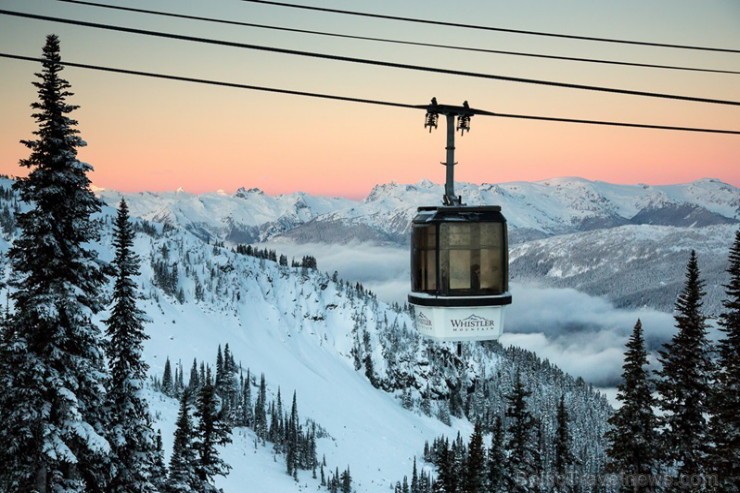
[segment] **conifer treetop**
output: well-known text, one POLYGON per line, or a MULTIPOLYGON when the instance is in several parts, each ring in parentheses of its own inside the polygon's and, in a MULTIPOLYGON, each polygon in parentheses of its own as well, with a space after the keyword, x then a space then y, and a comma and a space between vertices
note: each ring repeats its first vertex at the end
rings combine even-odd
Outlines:
POLYGON ((105 488, 110 444, 104 436, 105 424, 104 408, 106 375, 102 337, 93 317, 102 307, 100 292, 105 279, 95 252, 88 245, 98 239, 98 225, 90 216, 100 210, 100 202, 91 191, 87 173, 93 168, 77 160, 77 148, 85 145, 75 127, 77 122, 66 116, 77 107, 67 103, 70 85, 61 75, 59 37, 50 34, 43 49, 44 63, 36 83, 38 100, 31 105, 38 128, 34 131, 35 139, 22 141, 32 152, 19 163, 30 170, 28 176, 17 180, 13 187, 31 208, 16 216, 20 232, 9 252, 14 312, 5 339, 9 343, 0 345, 0 404, 0 443, 11 445, 0 452, 0 489, 9 484, 9 491, 67 492, 96 491, 105 488))
POLYGON ((686 282, 676 301, 674 317, 678 331, 659 353, 659 358, 662 368, 654 373, 659 376, 656 386, 658 394, 658 403, 663 413, 662 418, 661 449, 664 465, 670 470, 675 470, 677 478, 699 477, 705 473, 706 458, 708 446, 707 415, 713 366, 710 355, 711 346, 708 340, 705 317, 702 311, 703 283, 700 277, 696 253, 692 250, 686 270, 686 282))
POLYGON ((719 492, 740 493, 740 414, 738 410, 740 406, 740 229, 735 236, 735 240, 729 252, 729 265, 727 269, 730 278, 725 287, 726 296, 723 302, 724 310, 719 319, 720 329, 724 334, 717 343, 718 358, 711 398, 710 436, 713 443, 710 455, 711 471, 720 481, 719 492))

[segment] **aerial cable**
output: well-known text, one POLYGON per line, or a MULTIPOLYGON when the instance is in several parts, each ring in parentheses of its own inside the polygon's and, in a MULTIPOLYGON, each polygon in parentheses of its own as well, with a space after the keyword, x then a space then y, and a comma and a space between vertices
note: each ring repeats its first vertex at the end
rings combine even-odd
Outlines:
MULTIPOLYGON (((141 71, 64 61, 58 61, 62 65, 77 68, 160 79, 194 83, 274 93, 300 96, 339 101, 420 110, 429 110, 429 105, 408 104, 374 99, 360 98, 261 86, 159 73, 141 71)), ((570 123, 637 128, 721 134, 740 135, 740 130, 715 129, 690 127, 645 124, 624 122, 591 120, 541 116, 500 113, 470 108, 470 114, 475 115, 566 123, 570 123)), ((43 63, 47 59, 0 52, 0 58, 4 58, 43 63)))
POLYGON ((373 18, 452 27, 527 35, 588 41, 668 48, 733 53, 740 53, 740 49, 664 43, 586 36, 547 32, 506 28, 426 19, 372 13, 303 5, 282 2, 262 0, 240 0, 246 2, 306 10, 373 18))
POLYGON ((0 9, 0 14, 61 23, 114 31, 224 46, 315 58, 367 65, 380 66, 409 70, 503 81, 600 92, 694 102, 740 106, 740 101, 724 100, 709 98, 650 92, 561 82, 464 71, 424 66, 405 64, 312 52, 211 39, 118 26, 18 12, 0 9))
MULTIPOLYGON (((67 61, 58 61, 62 65, 77 68, 161 79, 195 83, 275 93, 342 101, 414 109, 425 109, 427 105, 415 105, 368 99, 327 94, 261 86, 199 78, 126 69, 79 63, 67 61)), ((46 59, 0 52, 0 57, 19 60, 45 63, 46 59)))
POLYGON ((643 63, 620 60, 612 60, 565 56, 537 53, 490 49, 477 47, 424 42, 356 35, 296 28, 200 16, 114 5, 104 4, 82 0, 56 0, 62 2, 122 11, 154 15, 166 17, 209 22, 230 25, 328 37, 402 45, 446 49, 451 50, 536 58, 623 66, 631 67, 698 72, 739 75, 740 71, 695 67, 643 63))

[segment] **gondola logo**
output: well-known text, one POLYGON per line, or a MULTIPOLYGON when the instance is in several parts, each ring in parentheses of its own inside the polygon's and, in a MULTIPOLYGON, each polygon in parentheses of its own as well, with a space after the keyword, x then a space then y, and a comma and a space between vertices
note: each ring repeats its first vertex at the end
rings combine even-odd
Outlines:
POLYGON ((430 329, 432 328, 432 321, 422 312, 417 312, 417 316, 416 319, 417 325, 418 325, 425 328, 430 329))
POLYGON ((487 330, 495 328, 495 321, 478 315, 471 315, 464 319, 450 319, 450 323, 454 331, 464 331, 487 330))

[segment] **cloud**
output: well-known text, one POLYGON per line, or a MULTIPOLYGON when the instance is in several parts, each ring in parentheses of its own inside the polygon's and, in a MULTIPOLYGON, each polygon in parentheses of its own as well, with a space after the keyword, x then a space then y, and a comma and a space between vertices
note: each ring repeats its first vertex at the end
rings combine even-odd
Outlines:
POLYGON ((311 243, 297 244, 285 239, 279 239, 260 245, 274 250, 279 254, 284 254, 289 258, 299 258, 305 255, 313 255, 317 260, 319 270, 330 273, 337 271, 341 279, 353 282, 358 281, 377 294, 380 299, 387 302, 405 302, 409 283, 409 266, 408 249, 396 246, 379 245, 370 243, 351 242, 345 245, 340 245, 321 243, 311 243))
POLYGON ((581 377, 586 381, 598 387, 611 387, 617 384, 620 379, 623 354, 620 341, 607 331, 602 331, 597 333, 583 334, 578 338, 561 338, 557 340, 552 340, 542 333, 507 333, 502 336, 501 343, 505 346, 517 346, 535 352, 540 358, 548 360, 572 376, 581 377))
MULTIPOLYGON (((636 310, 616 308, 610 301, 602 297, 591 296, 573 289, 545 288, 535 286, 514 284, 512 288, 514 303, 507 308, 505 333, 501 340, 504 345, 514 345, 530 350, 547 359, 571 375, 579 377, 598 387, 615 387, 621 380, 624 348, 638 318, 642 321, 646 342, 650 351, 656 350, 671 338, 675 331, 673 318, 670 314, 646 308, 636 310)), ((656 367, 653 357, 650 366, 656 367)))
POLYGON ((529 285, 513 284, 511 289, 514 300, 513 304, 507 308, 507 331, 519 333, 543 333, 554 340, 564 336, 597 332, 605 330, 620 336, 620 340, 624 341, 631 332, 638 318, 642 321, 646 340, 650 349, 657 348, 675 333, 674 320, 670 314, 647 308, 636 309, 626 309, 616 308, 608 299, 589 295, 570 288, 545 288, 529 285))

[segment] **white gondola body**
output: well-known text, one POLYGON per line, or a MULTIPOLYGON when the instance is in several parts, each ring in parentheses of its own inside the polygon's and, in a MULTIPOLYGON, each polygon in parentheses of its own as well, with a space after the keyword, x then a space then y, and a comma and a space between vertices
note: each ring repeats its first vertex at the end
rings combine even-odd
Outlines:
POLYGON ((508 247, 506 222, 498 206, 446 206, 442 207, 420 207, 413 223, 411 246, 411 293, 407 296, 415 311, 415 327, 421 335, 442 341, 469 341, 496 340, 502 335, 504 326, 504 306, 511 303, 511 296, 508 290, 508 247))

